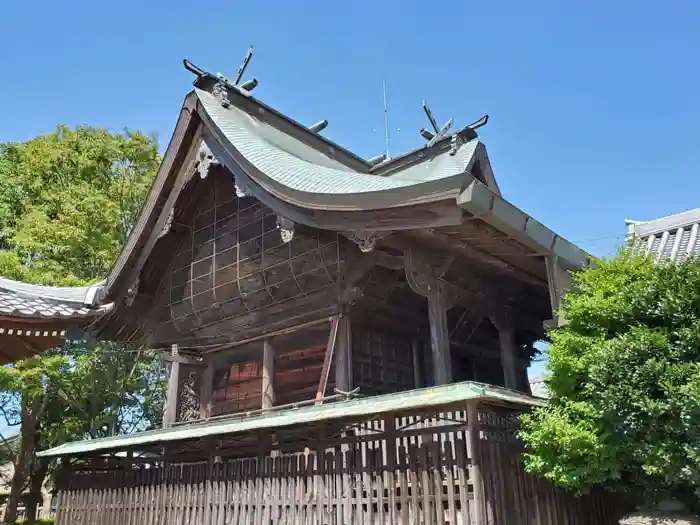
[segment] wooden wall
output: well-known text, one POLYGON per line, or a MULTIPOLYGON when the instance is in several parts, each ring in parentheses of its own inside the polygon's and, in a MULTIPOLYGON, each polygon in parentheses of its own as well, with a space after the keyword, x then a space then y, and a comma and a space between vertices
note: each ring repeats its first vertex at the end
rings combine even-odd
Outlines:
POLYGON ((359 387, 361 395, 376 395, 412 389, 416 387, 415 382, 412 344, 414 339, 408 335, 389 330, 381 326, 357 323, 352 325, 352 363, 353 387, 359 387))
POLYGON ((172 226, 181 240, 171 253, 159 253, 153 256, 168 259, 168 267, 157 275, 144 271, 142 287, 155 289, 149 316, 146 320, 153 342, 182 342, 188 339, 200 344, 244 339, 253 332, 303 322, 335 307, 337 300, 337 279, 341 262, 340 258, 338 234, 317 230, 298 228, 289 242, 283 239, 276 214, 253 197, 237 197, 232 177, 219 170, 200 183, 198 200, 193 213, 172 226))
MULTIPOLYGON (((313 399, 317 391, 329 333, 329 322, 313 327, 288 334, 270 337, 269 342, 275 354, 273 382, 275 394, 275 405, 281 405, 313 399)), ((263 341, 257 341, 231 350, 215 358, 214 391, 212 402, 212 416, 228 414, 261 408, 262 382, 263 341)), ((334 376, 331 372, 326 392, 332 395, 334 387, 334 376)))

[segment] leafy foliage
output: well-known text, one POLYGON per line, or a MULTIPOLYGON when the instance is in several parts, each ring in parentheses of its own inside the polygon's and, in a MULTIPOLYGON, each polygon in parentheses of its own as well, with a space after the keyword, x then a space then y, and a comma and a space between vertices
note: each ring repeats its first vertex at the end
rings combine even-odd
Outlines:
POLYGON ((25 143, 0 143, 0 251, 0 275, 33 283, 68 285, 92 281, 104 277, 129 234, 160 160, 156 142, 139 132, 116 134, 90 127, 79 127, 73 130, 61 125, 53 133, 40 136, 25 143))
POLYGON ((550 404, 523 417, 522 435, 526 448, 524 457, 529 470, 567 488, 583 492, 597 483, 613 489, 639 488, 657 495, 671 493, 697 509, 700 480, 700 359, 700 263, 693 258, 679 263, 659 263, 622 250, 617 256, 601 262, 597 267, 580 271, 574 277, 577 290, 565 296, 563 312, 569 324, 552 332, 548 356, 550 404))
MULTIPOLYGON (((85 126, 74 129, 59 125, 54 132, 23 143, 0 143, 0 275, 25 282, 65 286, 91 283, 105 276, 129 235, 160 161, 156 143, 144 134, 130 131, 119 134, 85 126)), ((0 413, 10 426, 20 425, 20 440, 15 450, 4 440, 6 455, 13 457, 15 466, 5 521, 10 524, 16 517, 16 507, 23 490, 29 490, 31 504, 36 505, 42 484, 50 470, 50 465, 36 457, 36 451, 76 439, 125 433, 157 425, 163 394, 162 364, 158 356, 142 349, 101 343, 91 346, 69 345, 0 369, 0 413)), ((35 514, 30 509, 28 520, 35 514)))

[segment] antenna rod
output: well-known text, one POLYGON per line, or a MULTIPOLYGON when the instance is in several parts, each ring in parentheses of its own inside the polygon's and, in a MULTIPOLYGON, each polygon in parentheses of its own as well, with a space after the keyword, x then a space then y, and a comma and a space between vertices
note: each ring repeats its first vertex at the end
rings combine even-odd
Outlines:
POLYGON ((390 140, 389 137, 388 116, 388 112, 386 90, 386 83, 384 78, 383 81, 383 90, 384 112, 385 139, 386 150, 385 151, 386 159, 390 158, 389 148, 389 144, 390 140))

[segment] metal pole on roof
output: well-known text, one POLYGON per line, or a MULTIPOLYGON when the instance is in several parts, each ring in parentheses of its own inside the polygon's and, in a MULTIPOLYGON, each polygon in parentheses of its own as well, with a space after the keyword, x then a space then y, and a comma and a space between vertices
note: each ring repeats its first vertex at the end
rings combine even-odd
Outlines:
POLYGON ((386 147, 385 151, 386 159, 390 159, 389 147, 390 138, 389 140, 388 114, 387 100, 386 89, 386 83, 384 78, 383 80, 383 91, 384 113, 385 139, 385 143, 386 147))

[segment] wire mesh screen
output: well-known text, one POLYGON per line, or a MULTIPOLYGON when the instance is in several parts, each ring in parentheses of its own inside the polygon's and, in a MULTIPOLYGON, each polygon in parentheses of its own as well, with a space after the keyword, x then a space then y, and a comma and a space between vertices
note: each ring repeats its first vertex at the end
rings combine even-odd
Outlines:
POLYGON ((200 336, 222 338, 255 325, 259 326, 285 320, 293 309, 293 315, 302 314, 327 305, 312 299, 323 295, 325 302, 335 289, 340 265, 338 233, 315 230, 297 231, 292 238, 283 240, 278 216, 254 197, 236 197, 231 179, 211 181, 210 193, 202 198, 196 214, 185 224, 176 224, 177 228, 186 228, 187 233, 178 251, 174 255, 158 292, 156 317, 161 324, 173 324, 180 332, 196 328, 200 336), (213 325, 226 321, 223 332, 213 325))

